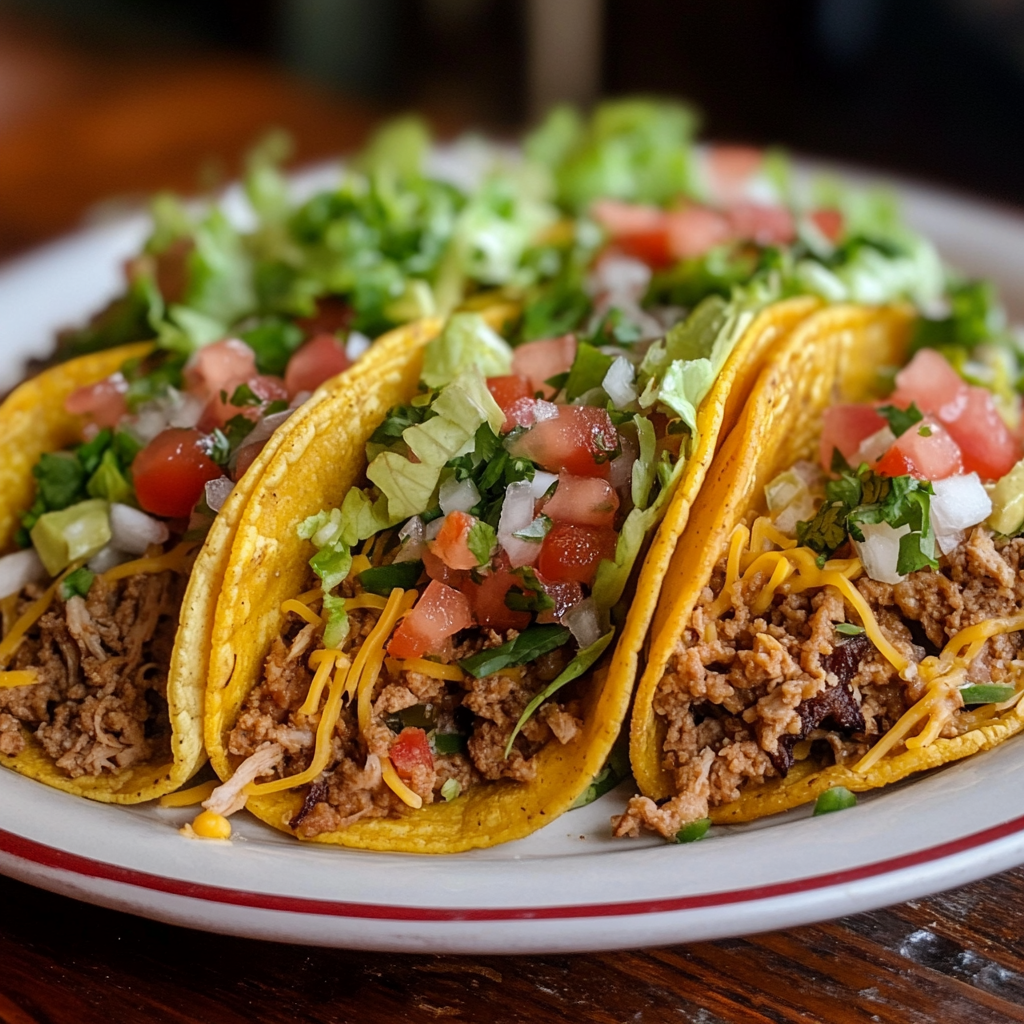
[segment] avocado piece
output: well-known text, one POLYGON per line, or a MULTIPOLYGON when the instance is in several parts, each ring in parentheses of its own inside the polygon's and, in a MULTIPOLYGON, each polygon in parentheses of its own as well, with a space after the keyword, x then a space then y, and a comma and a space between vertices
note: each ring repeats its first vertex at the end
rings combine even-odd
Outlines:
POLYGON ((51 576, 56 576, 72 562, 90 557, 106 545, 111 537, 109 518, 109 503, 101 498, 83 501, 62 510, 50 512, 40 516, 30 533, 31 540, 44 566, 51 576))
POLYGON ((988 491, 993 505, 993 510, 987 520, 987 524, 998 533, 1006 535, 1015 535, 1024 525, 1024 458, 988 491))

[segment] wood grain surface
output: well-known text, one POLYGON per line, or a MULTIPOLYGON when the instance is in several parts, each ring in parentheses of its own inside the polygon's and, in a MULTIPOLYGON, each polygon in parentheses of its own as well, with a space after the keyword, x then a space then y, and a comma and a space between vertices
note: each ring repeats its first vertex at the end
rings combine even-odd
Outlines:
POLYGON ((713 1024, 780 1022, 896 1022, 970 1024, 1024 1020, 1024 948, 1020 911, 1024 904, 1024 868, 943 895, 820 925, 739 939, 633 952, 529 957, 451 957, 352 952, 221 937, 155 923, 85 905, 0 879, 0 1024, 373 1024, 430 1024, 444 1018, 474 1024, 571 1021, 713 1024))

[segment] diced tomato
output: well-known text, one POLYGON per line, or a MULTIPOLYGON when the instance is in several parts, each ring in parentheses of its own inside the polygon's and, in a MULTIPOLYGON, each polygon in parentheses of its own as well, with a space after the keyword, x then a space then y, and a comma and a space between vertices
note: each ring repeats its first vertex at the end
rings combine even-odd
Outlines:
POLYGON ((617 534, 612 529, 584 527, 567 524, 559 524, 552 527, 543 542, 536 569, 545 577, 553 581, 567 581, 587 585, 591 585, 601 559, 613 559, 617 541, 617 534))
POLYGON ((246 384, 257 398, 263 403, 288 399, 288 393, 283 381, 278 377, 259 374, 223 391, 228 400, 224 401, 219 393, 210 398, 197 424, 198 429, 207 433, 225 424, 237 414, 253 420, 259 419, 261 407, 256 405, 236 406, 229 402, 236 388, 242 383, 246 384))
POLYGON ((738 239, 752 241, 762 246, 790 244, 795 238, 795 224, 791 212, 784 207, 744 202, 733 205, 727 212, 728 220, 733 236, 738 239))
POLYGON ((729 145, 718 145, 710 148, 707 157, 708 167, 716 196, 723 202, 731 202, 741 198, 747 183, 760 169, 764 161, 764 152, 751 146, 729 145))
POLYGON ((312 392, 324 382, 348 369, 351 362, 346 353, 344 344, 334 335, 325 333, 318 335, 298 349, 291 357, 288 363, 285 375, 285 385, 289 398, 293 398, 299 393, 305 391, 312 392))
POLYGON ((906 366, 896 374, 896 388, 889 400, 891 404, 907 409, 913 402, 923 413, 933 413, 945 423, 955 419, 961 414, 967 402, 967 386, 945 358, 934 349, 922 348, 906 366))
POLYGON ((405 727, 398 735, 389 748, 388 756, 398 774, 409 779, 417 766, 432 768, 434 761, 427 736, 423 729, 414 727, 405 727))
POLYGON ((828 471, 831 467, 833 452, 837 447, 847 461, 852 461, 863 441, 888 425, 886 420, 871 406, 862 404, 837 404, 826 409, 823 418, 822 434, 820 442, 820 459, 822 467, 828 471))
POLYGON ((1020 448, 999 413, 993 396, 984 388, 967 385, 939 352, 931 349, 921 349, 910 362, 896 377, 897 388, 889 401, 906 409, 913 401, 922 412, 933 414, 943 425, 960 448, 966 472, 977 471, 982 478, 988 480, 997 479, 1009 471, 1020 457, 1020 448))
POLYGON ((695 258, 703 255, 711 249, 728 241, 731 236, 731 230, 726 218, 717 212, 697 205, 692 205, 668 214, 668 226, 669 248, 673 257, 677 259, 695 258))
POLYGON ((954 420, 944 424, 952 437, 961 449, 965 473, 977 472, 982 480, 997 480, 1010 471, 1021 457, 1021 449, 999 413, 993 396, 986 388, 970 385, 967 389, 967 400, 961 416, 954 420))
POLYGON ((570 405, 557 407, 557 416, 539 422, 512 442, 508 449, 514 456, 529 458, 548 471, 560 473, 564 471, 572 475, 607 478, 610 470, 610 461, 620 448, 618 435, 606 411, 594 407, 570 405))
POLYGON ((813 211, 810 215, 810 219, 824 236, 833 243, 837 243, 842 236, 845 226, 843 214, 839 210, 832 208, 823 208, 813 211))
POLYGON ((529 612, 512 610, 505 604, 505 598, 509 590, 516 586, 521 587, 521 581, 506 569, 498 569, 483 578, 479 584, 467 580, 461 588, 468 598, 477 624, 482 627, 502 630, 511 628, 521 630, 529 625, 531 617, 529 612))
POLYGON ((189 391, 203 397, 215 397, 224 389, 230 394, 240 384, 255 376, 257 372, 254 351, 240 339, 229 338, 204 347, 193 356, 184 373, 186 385, 189 391))
POLYGON ((543 399, 522 398, 515 401, 508 409, 506 413, 506 419, 501 428, 501 433, 506 433, 516 427, 526 426, 531 427, 544 420, 556 418, 558 414, 558 406, 543 399))
POLYGON ((618 495, 605 479, 594 477, 578 477, 562 471, 553 496, 544 504, 542 511, 555 522, 596 527, 611 527, 619 504, 618 495))
POLYGON ((609 199, 596 201, 591 207, 591 215, 608 233, 615 248, 625 254, 636 258, 651 266, 662 267, 671 263, 673 256, 669 244, 668 219, 665 212, 654 206, 635 204, 609 199))
POLYGON ((554 607, 538 614, 537 623, 546 623, 559 621, 562 615, 583 600, 583 592, 579 583, 574 581, 561 581, 549 580, 540 573, 536 573, 537 578, 546 593, 554 603, 554 607))
POLYGON ((202 448, 203 438, 199 431, 190 429, 172 428, 162 432, 136 455, 131 468, 137 498, 142 509, 153 514, 170 518, 189 516, 203 492, 206 483, 223 475, 221 468, 210 459, 202 448))
POLYGON ((553 388, 545 384, 546 380, 570 369, 575 358, 577 343, 574 335, 567 335, 555 338, 544 339, 526 343, 514 349, 512 361, 512 373, 526 378, 529 382, 533 392, 540 392, 546 397, 551 397, 555 393, 553 388))
POLYGON ((346 301, 336 296, 326 296, 317 300, 315 313, 308 317, 295 319, 297 325, 309 338, 322 334, 334 334, 348 329, 353 319, 353 309, 346 301))
POLYGON ((437 651, 448 637, 473 624, 468 598, 464 594, 435 580, 429 584, 411 611, 407 614, 391 637, 387 650, 392 657, 401 659, 418 657, 425 653, 437 651))
POLYGON ((512 375, 489 377, 486 382, 488 389, 498 405, 507 416, 502 427, 502 433, 507 432, 517 425, 515 420, 510 418, 510 409, 523 400, 532 401, 534 391, 529 382, 524 376, 513 374, 512 375))
POLYGON ((429 550, 450 568, 457 570, 469 570, 475 568, 480 564, 475 555, 469 550, 468 541, 469 533, 477 521, 475 517, 467 513, 455 510, 447 515, 436 538, 429 542, 429 550))
POLYGON ((464 570, 456 570, 451 568, 427 547, 422 553, 421 558, 424 564, 424 568, 429 578, 461 590, 468 573, 464 570))
POLYGON ((887 476, 911 475, 919 479, 933 481, 960 474, 964 472, 960 449, 940 423, 932 417, 927 417, 901 434, 878 463, 877 472, 887 476))
POLYGON ((65 409, 68 413, 87 416, 100 427, 115 427, 127 413, 125 395, 128 389, 128 384, 123 375, 119 372, 92 385, 88 385, 77 389, 65 399, 65 409))

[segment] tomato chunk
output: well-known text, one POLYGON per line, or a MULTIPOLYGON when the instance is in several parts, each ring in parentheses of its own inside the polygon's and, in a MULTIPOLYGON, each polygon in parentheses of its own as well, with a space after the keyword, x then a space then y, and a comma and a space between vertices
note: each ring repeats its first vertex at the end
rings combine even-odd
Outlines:
POLYGON ((793 217, 789 210, 783 207, 744 202, 740 202, 732 206, 727 213, 728 220, 733 236, 738 239, 752 241, 762 246, 781 245, 789 244, 795 237, 795 225, 793 217))
POLYGON ((246 343, 238 339, 229 338, 204 347, 194 354, 184 372, 185 380, 188 390, 203 397, 217 397, 222 389, 231 394, 236 386, 257 375, 255 353, 246 343))
POLYGON ((162 432, 137 454, 131 466, 136 495, 142 508, 153 514, 170 518, 186 517, 190 514, 203 492, 206 483, 223 475, 221 468, 210 459, 202 448, 203 438, 198 430, 173 428, 162 432))
POLYGON ((68 413, 87 416, 100 427, 115 427, 128 412, 125 398, 128 388, 128 383, 119 371, 99 382, 76 389, 65 400, 65 409, 68 413))
POLYGON ((516 374, 503 376, 489 377, 486 382, 488 389, 498 405, 506 415, 505 421, 501 429, 503 433, 507 432, 517 425, 516 421, 510 417, 511 410, 516 407, 522 402, 532 402, 534 391, 526 377, 516 374))
POLYGON ((559 476, 558 484, 552 497, 545 503, 542 511, 556 523, 561 522, 584 526, 611 527, 619 504, 618 495, 606 480, 594 477, 578 477, 562 471, 559 476))
POLYGON ((940 423, 932 417, 927 417, 901 434, 878 463, 877 472, 887 476, 911 475, 919 479, 932 481, 963 473, 964 469, 960 449, 940 423))
POLYGON ((298 349, 291 357, 287 365, 284 382, 289 399, 302 392, 314 390, 326 381, 350 368, 351 362, 347 355, 344 344, 333 334, 324 333, 318 335, 298 349))
POLYGON ((509 445, 510 452, 515 456, 529 458, 548 471, 560 473, 564 471, 574 476, 607 478, 610 471, 610 461, 620 450, 618 435, 606 411, 592 406, 557 406, 557 416, 538 422, 509 445))
POLYGON ((521 630, 529 625, 531 617, 529 612, 510 609, 504 602, 508 591, 514 587, 521 587, 521 581, 511 573, 504 569, 499 569, 482 579, 479 584, 467 580, 461 588, 469 600, 478 626, 502 630, 511 628, 521 630))
POLYGON ((429 550, 450 568, 457 570, 467 570, 474 569, 480 564, 468 545, 470 531, 477 521, 475 517, 467 513, 456 510, 447 515, 436 538, 429 542, 429 550))
POLYGON ((672 256, 677 259, 695 258, 703 255, 711 249, 728 241, 731 236, 731 229, 725 217, 718 212, 696 205, 692 205, 668 214, 668 224, 669 246, 672 256))
POLYGON ((592 584, 601 559, 610 559, 614 557, 617 540, 617 534, 612 529, 584 527, 567 524, 554 525, 545 538, 537 564, 538 572, 553 581, 574 582, 585 585, 592 584))
POLYGON ((514 348, 512 362, 512 373, 528 379, 532 392, 540 392, 544 397, 550 398, 556 390, 544 382, 549 379, 570 369, 575 358, 577 345, 575 337, 571 334, 560 337, 529 342, 514 348))
POLYGON ((326 296, 317 300, 315 313, 309 317, 299 318, 295 321, 298 327, 309 337, 326 333, 332 335, 348 329, 354 317, 354 312, 350 304, 338 296, 326 296))
POLYGON ((733 202, 741 197, 749 180, 758 172, 764 161, 764 152, 754 147, 734 145, 718 145, 710 147, 707 157, 708 168, 716 196, 723 202, 733 202))
POLYGON ((564 614, 583 600, 583 592, 579 583, 574 581, 561 581, 549 580, 540 573, 535 574, 544 591, 554 604, 553 608, 540 612, 537 617, 537 623, 547 623, 558 622, 564 614))
POLYGON ((416 767, 432 768, 434 762, 427 735, 423 729, 414 727, 405 727, 398 735, 389 748, 388 756, 398 774, 409 779, 416 767))
POLYGON ((288 393, 282 380, 278 377, 267 375, 257 375, 250 378, 220 392, 209 399, 197 424, 198 429, 204 432, 210 432, 216 428, 223 426, 237 414, 255 421, 260 417, 261 405, 269 402, 287 400, 288 393), (236 406, 229 401, 233 396, 237 387, 245 383, 262 404, 254 405, 236 406))
POLYGON ((427 547, 422 553, 421 557, 427 575, 432 579, 461 590, 467 575, 466 570, 455 570, 450 567, 427 547))
POLYGON ((831 467, 833 452, 837 448, 848 462, 852 461, 863 441, 888 425, 886 420, 871 406, 862 404, 838 404, 825 409, 819 455, 822 467, 828 471, 831 467))
POLYGON ((472 617, 468 600, 464 594, 433 579, 410 612, 404 618, 392 636, 387 648, 389 655, 401 659, 418 657, 425 653, 438 651, 446 639, 472 624, 472 617))
POLYGON ((813 211, 810 215, 810 219, 824 236, 833 243, 837 243, 843 234, 845 226, 843 214, 839 210, 832 208, 823 208, 813 211))
POLYGON ((913 402, 922 413, 933 413, 945 423, 960 417, 967 402, 967 386, 945 358, 934 349, 922 348, 896 376, 896 388, 890 398, 891 404, 907 409, 913 402))
POLYGON ((668 219, 666 213, 655 206, 628 203, 616 200, 606 199, 595 202, 591 207, 591 215, 608 233, 614 247, 624 254, 634 257, 653 267, 662 267, 672 263, 673 255, 669 244, 668 219))

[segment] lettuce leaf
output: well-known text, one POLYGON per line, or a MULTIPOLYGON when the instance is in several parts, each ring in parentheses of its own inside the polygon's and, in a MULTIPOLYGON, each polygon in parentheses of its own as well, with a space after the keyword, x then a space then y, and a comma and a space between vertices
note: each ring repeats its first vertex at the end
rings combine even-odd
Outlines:
POLYGON ((456 313, 449 318, 441 334, 426 346, 422 379, 429 387, 435 388, 448 384, 461 375, 475 369, 484 377, 506 375, 511 371, 512 351, 506 342, 477 313, 456 313))

